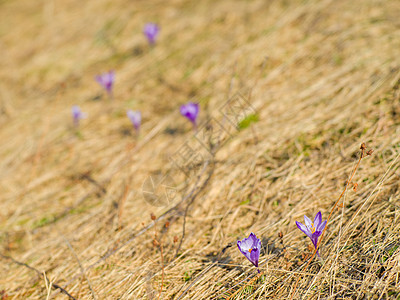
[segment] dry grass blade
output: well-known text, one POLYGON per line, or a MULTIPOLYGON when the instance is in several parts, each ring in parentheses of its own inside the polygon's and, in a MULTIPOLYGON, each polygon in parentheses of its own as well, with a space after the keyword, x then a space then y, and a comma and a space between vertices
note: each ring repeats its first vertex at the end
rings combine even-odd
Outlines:
POLYGON ((0 140, 0 261, 0 299, 40 299, 64 297, 80 299, 282 299, 291 298, 329 299, 400 298, 399 280, 400 186, 399 182, 400 50, 399 3, 395 0, 322 0, 182 1, 77 0, 61 1, 0 0, 0 140), (295 221, 319 211, 330 220, 319 251, 323 261, 314 260, 311 242, 296 228, 295 221), (255 232, 264 245, 260 257, 262 276, 257 277, 253 266, 241 255, 234 243, 255 232), (189 121, 180 115, 179 106, 190 101, 200 103, 198 131, 194 132, 189 121), (110 70, 116 71, 112 101, 94 77, 110 70), (356 149, 363 141, 375 152, 360 164, 349 185, 349 173, 357 163, 356 149), (150 47, 142 31, 148 21, 160 25, 160 33, 156 43, 150 47), (142 121, 139 134, 135 133, 127 116, 127 110, 141 111, 142 121), (88 114, 76 129, 71 118, 71 108, 75 104, 88 114), (343 190, 344 194, 337 207, 341 213, 332 212, 332 205, 343 190), (147 218, 152 213, 157 216, 156 225, 147 218), (154 230, 161 246, 153 246, 154 230), (157 177, 165 179, 167 184, 158 184, 157 177))
POLYGON ((23 266, 35 272, 39 277, 43 274, 43 275, 45 278, 46 287, 49 286, 49 287, 53 287, 54 289, 58 289, 70 299, 76 300, 75 299, 77 298, 75 298, 67 291, 59 285, 50 281, 43 271, 43 273, 42 273, 37 269, 25 263, 21 262, 18 261, 11 257, 6 255, 0 254, 0 257, 6 260, 8 260, 18 265, 23 266))
MULTIPOLYGON (((366 147, 364 143, 360 146, 361 152, 358 161, 351 174, 342 192, 334 204, 328 216, 326 225, 318 241, 318 243, 311 257, 308 261, 304 268, 304 270, 308 268, 311 262, 317 253, 320 245, 324 237, 326 231, 329 226, 329 222, 333 214, 339 203, 342 199, 344 197, 345 193, 348 189, 349 186, 352 185, 352 181, 356 172, 360 165, 362 159, 365 157, 366 153, 366 147)), ((292 292, 290 300, 291 299, 293 299, 296 294, 296 291, 298 283, 301 277, 299 276, 298 276, 292 292)))

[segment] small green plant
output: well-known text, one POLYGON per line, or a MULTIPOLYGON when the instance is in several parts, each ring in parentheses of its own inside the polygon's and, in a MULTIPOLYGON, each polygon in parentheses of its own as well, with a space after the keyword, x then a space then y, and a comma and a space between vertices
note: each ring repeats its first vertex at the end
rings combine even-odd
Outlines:
POLYGON ((239 204, 241 205, 245 205, 250 203, 250 199, 247 199, 243 201, 239 204))
POLYGON ((186 282, 190 280, 191 279, 192 271, 186 271, 183 276, 183 280, 186 282))
POLYGON ((256 114, 250 114, 247 116, 242 120, 238 123, 238 127, 240 131, 241 130, 248 128, 251 124, 259 121, 259 116, 256 114))
POLYGON ((47 216, 49 217, 44 217, 34 223, 33 227, 34 229, 45 226, 46 225, 50 223, 54 220, 54 217, 52 216, 47 216))

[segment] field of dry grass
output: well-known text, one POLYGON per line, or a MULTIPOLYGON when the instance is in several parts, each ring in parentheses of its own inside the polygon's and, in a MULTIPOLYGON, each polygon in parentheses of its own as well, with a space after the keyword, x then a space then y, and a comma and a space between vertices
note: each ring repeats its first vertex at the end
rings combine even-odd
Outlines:
POLYGON ((400 299, 400 4, 397 0, 219 1, 37 0, 0 0, 0 198, 0 299, 290 299, 400 299), (374 153, 362 159, 351 184, 359 184, 355 192, 350 186, 334 211, 320 246, 321 259, 315 258, 306 266, 313 251, 310 240, 297 228, 295 222, 321 211, 325 221, 358 161, 362 141, 374 153), (236 241, 248 236, 251 231, 261 238, 260 276, 236 247, 236 241), (200 130, 194 134, 188 121, 179 115, 179 106, 189 101, 200 102, 200 130), (94 79, 95 75, 111 69, 116 72, 113 102, 109 100, 94 79), (150 178, 167 178, 171 189, 166 201, 160 201, 164 186, 160 184, 151 199, 142 192, 150 178), (161 28, 159 40, 153 48, 148 45, 142 33, 145 22, 157 22, 161 28), (143 119, 140 135, 135 137, 126 114, 127 109, 141 110, 143 119), (72 128, 71 105, 79 105, 88 115, 78 130, 72 128), (241 101, 245 114, 235 113, 234 125, 226 109, 233 101, 241 101), (193 155, 179 162, 177 155, 189 144, 198 159, 193 163, 193 155))

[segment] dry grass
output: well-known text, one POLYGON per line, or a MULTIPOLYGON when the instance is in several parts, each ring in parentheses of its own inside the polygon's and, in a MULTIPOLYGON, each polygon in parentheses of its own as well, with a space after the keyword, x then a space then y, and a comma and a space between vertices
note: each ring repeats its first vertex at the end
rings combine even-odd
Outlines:
POLYGON ((299 276, 296 299, 390 299, 400 298, 400 205, 399 201, 400 131, 400 6, 397 0, 247 1, 108 1, 2 0, 0 4, 0 110, 0 178, 0 254, 0 297, 11 299, 68 299, 58 288, 49 289, 49 283, 57 284, 77 299, 157 299, 163 279, 162 299, 225 299, 236 292, 235 299, 288 299, 299 276), (179 115, 178 106, 191 99, 201 101, 201 122, 212 116, 226 125, 219 109, 237 91, 258 111, 259 121, 240 131, 232 131, 232 137, 216 151, 214 159, 188 179, 168 159, 186 141, 194 142, 189 124, 179 115), (309 240, 296 228, 295 221, 321 210, 325 220, 354 166, 361 141, 374 149, 374 154, 364 159, 353 180, 359 184, 356 192, 350 190, 345 194, 343 208, 335 211, 320 249, 322 261, 315 259, 307 269, 302 268, 310 255, 309 240), (142 184, 151 173, 169 173, 177 185, 178 191, 175 201, 164 207, 154 207, 145 202, 141 192, 142 184), (262 277, 247 283, 257 272, 236 248, 235 242, 252 231, 261 237, 265 248, 261 256, 262 277), (109 69, 116 69, 115 101, 108 101, 92 77, 109 69), (156 20, 162 27, 159 43, 150 50, 141 33, 143 23, 156 20), (142 110, 144 121, 139 139, 125 132, 131 128, 125 112, 128 108, 142 110), (90 115, 82 124, 79 135, 71 129, 70 106, 77 104, 90 115), (155 231, 162 244, 163 256, 153 242, 155 231), (151 213, 157 215, 156 228, 152 227, 151 213), (161 258, 166 263, 162 277, 161 258), (168 220, 170 227, 161 229, 168 220))

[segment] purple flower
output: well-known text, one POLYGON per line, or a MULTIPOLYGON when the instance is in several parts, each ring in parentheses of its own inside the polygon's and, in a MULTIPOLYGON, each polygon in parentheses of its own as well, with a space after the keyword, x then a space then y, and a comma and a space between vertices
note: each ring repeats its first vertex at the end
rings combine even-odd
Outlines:
POLYGON ((259 274, 260 272, 258 268, 259 257, 261 248, 261 244, 260 239, 258 239, 254 233, 251 233, 248 238, 245 238, 241 241, 237 241, 237 245, 242 254, 257 268, 259 274))
MULTIPOLYGON (((315 217, 313 222, 306 216, 304 214, 304 217, 305 225, 301 223, 296 221, 296 224, 298 228, 308 236, 311 240, 315 248, 317 248, 318 243, 318 239, 322 233, 326 225, 327 221, 322 222, 322 216, 321 212, 318 212, 315 217)), ((317 254, 319 257, 319 254, 317 250, 317 254)))
POLYGON ((141 115, 140 111, 136 111, 128 110, 127 113, 127 115, 135 129, 137 130, 135 131, 139 131, 141 123, 141 115))
POLYGON ((150 45, 154 45, 155 43, 160 30, 159 26, 157 24, 153 23, 146 23, 144 27, 143 32, 147 38, 150 45))
POLYGON ((73 106, 72 109, 72 114, 73 122, 75 127, 78 127, 79 125, 80 120, 86 118, 87 116, 87 114, 82 112, 79 107, 79 106, 73 106))
POLYGON ((115 78, 115 72, 113 71, 109 71, 109 72, 98 75, 95 78, 98 83, 106 90, 110 97, 111 99, 112 97, 112 91, 113 85, 115 78))
POLYGON ((190 102, 185 105, 183 105, 180 107, 180 111, 181 115, 189 119, 192 123, 195 128, 197 127, 197 125, 196 121, 198 116, 199 110, 199 105, 198 103, 194 103, 190 102))

